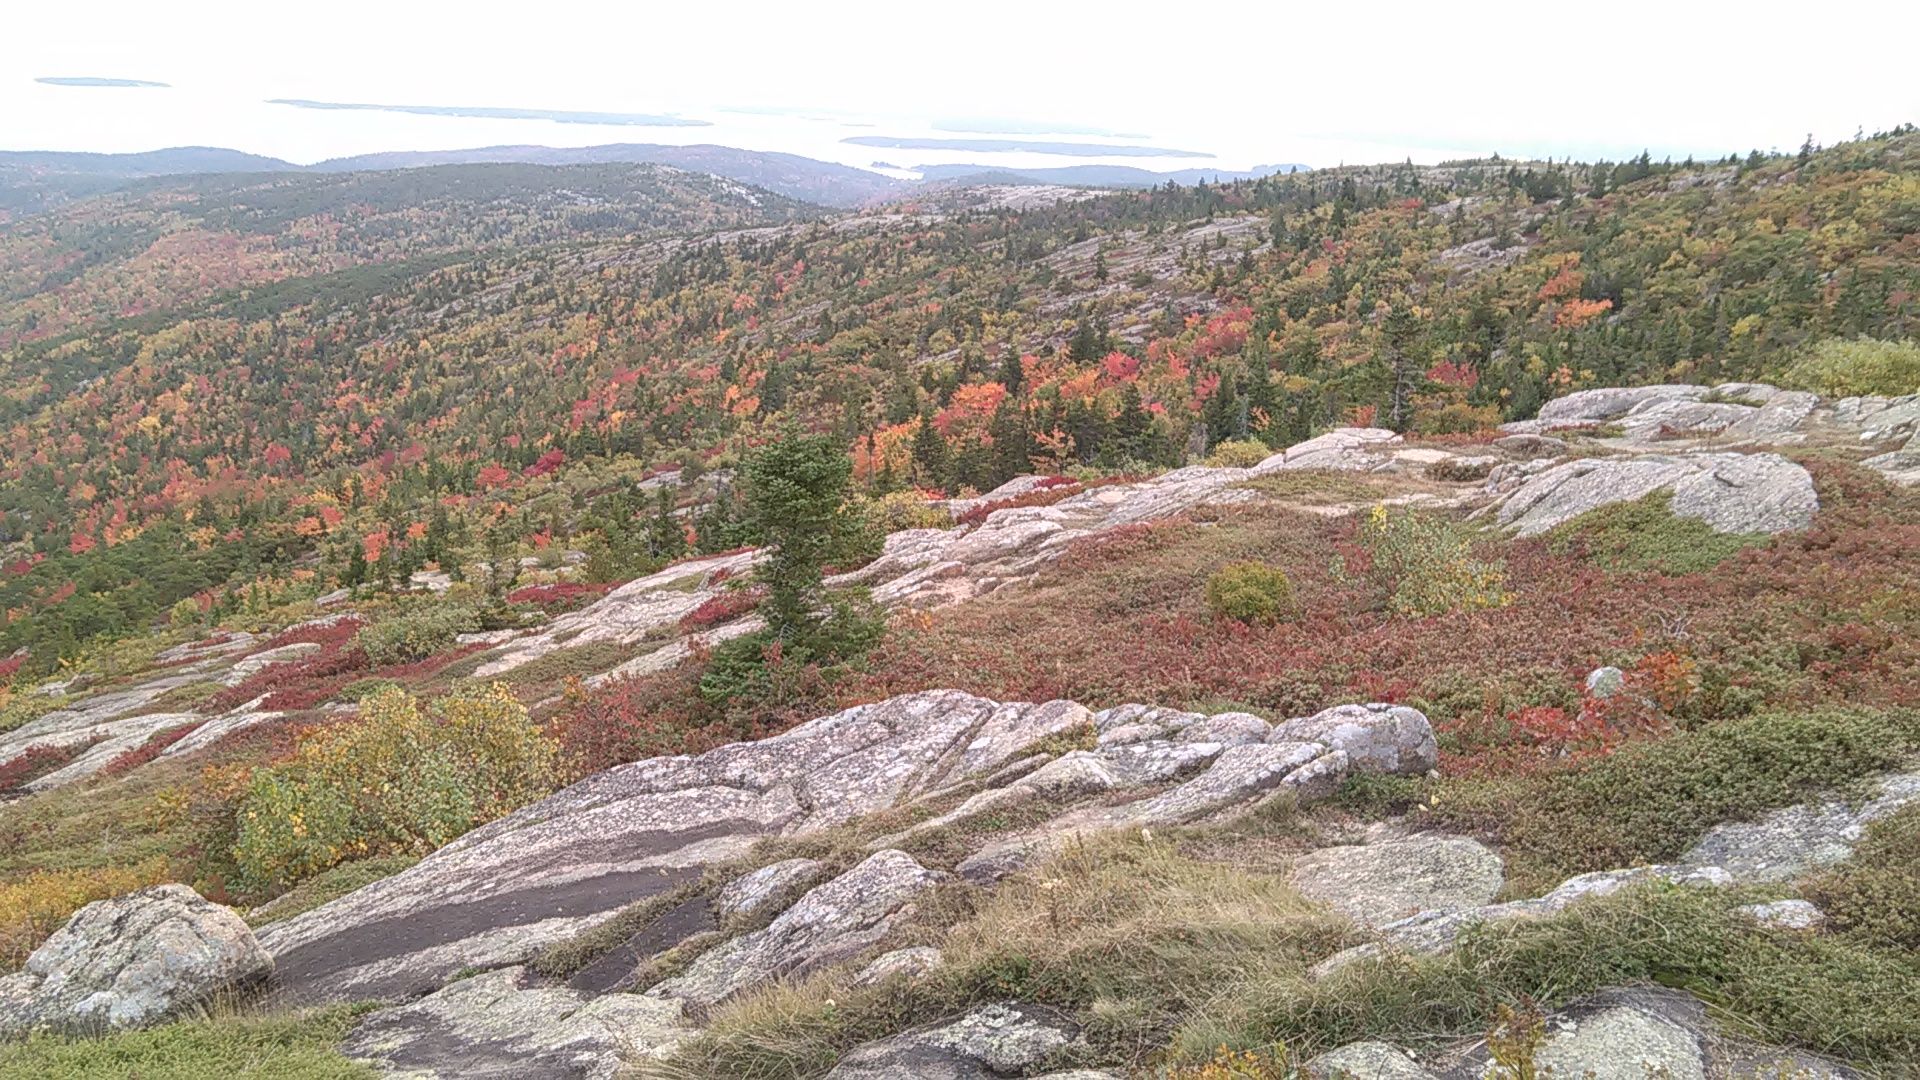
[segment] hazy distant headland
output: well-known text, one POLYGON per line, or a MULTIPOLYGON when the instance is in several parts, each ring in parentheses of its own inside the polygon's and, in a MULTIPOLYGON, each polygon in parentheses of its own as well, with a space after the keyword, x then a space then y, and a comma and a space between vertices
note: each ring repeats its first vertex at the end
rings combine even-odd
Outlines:
POLYGON ((844 143, 881 148, 923 150, 946 150, 976 152, 1021 152, 1080 157, 1158 157, 1205 158, 1214 156, 1207 153, 1163 147, 1088 143, 990 139, 940 138, 876 136, 854 136, 841 139, 844 143))
POLYGON ((74 87, 149 88, 169 88, 170 84, 164 82, 125 78, 99 77, 81 76, 53 77, 36 77, 35 82, 48 85, 74 87))

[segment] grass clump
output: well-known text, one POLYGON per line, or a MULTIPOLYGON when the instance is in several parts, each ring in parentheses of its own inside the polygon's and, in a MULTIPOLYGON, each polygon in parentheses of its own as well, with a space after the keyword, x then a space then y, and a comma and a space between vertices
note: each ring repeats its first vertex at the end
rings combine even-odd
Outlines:
POLYGON ((1860 337, 1851 339, 1832 338, 1818 342, 1806 355, 1789 366, 1781 375, 1780 384, 1790 388, 1810 391, 1829 397, 1868 396, 1900 396, 1920 392, 1920 341, 1884 341, 1860 337))
POLYGON ((1293 617, 1299 611, 1291 582, 1282 570, 1256 562, 1240 562, 1226 566, 1208 579, 1206 586, 1207 603, 1215 617, 1259 625, 1270 625, 1293 617))
POLYGON ((371 1067, 348 1060, 337 1048, 359 1010, 345 1006, 310 1012, 263 1016, 231 1016, 175 1023, 146 1030, 116 1033, 97 1038, 35 1035, 20 1043, 0 1045, 0 1080, 203 1080, 208 1077, 286 1080, 370 1080, 377 1074, 371 1067))
POLYGON ((1727 721, 1654 741, 1631 743, 1609 756, 1521 777, 1473 778, 1445 783, 1433 801, 1438 823, 1497 835, 1504 842, 1510 879, 1522 887, 1550 887, 1573 873, 1660 861, 1681 855, 1709 826, 1786 806, 1897 765, 1920 748, 1920 713, 1909 710, 1884 711, 1831 709, 1807 712, 1771 712, 1727 721))
POLYGON ((1392 510, 1379 504, 1370 511, 1361 529, 1361 541, 1371 560, 1374 577, 1389 591, 1388 606, 1395 614, 1418 617, 1502 607, 1513 601, 1507 589, 1505 569, 1499 564, 1474 557, 1474 534, 1465 524, 1438 515, 1392 510))
POLYGON ((407 869, 419 861, 419 855, 399 854, 373 857, 340 864, 309 878, 267 904, 248 912, 245 917, 249 925, 256 928, 294 917, 319 907, 332 900, 407 869))
POLYGON ((1881 946, 1907 950, 1920 957, 1920 805, 1912 805, 1871 824, 1849 861, 1816 876, 1805 885, 1806 894, 1826 913, 1833 928, 1881 946))
POLYGON ((475 827, 549 792, 557 775, 558 746, 530 721, 526 708, 502 685, 451 693, 425 711, 404 691, 387 691, 364 701, 358 719, 320 728, 305 737, 288 763, 255 770, 236 812, 237 835, 233 852, 246 888, 267 891, 284 888, 341 862, 376 855, 425 854, 475 827))
POLYGON ((1709 571, 1742 550, 1768 542, 1765 535, 1719 533, 1698 519, 1678 517, 1670 509, 1671 493, 1661 492, 1630 502, 1600 507, 1562 524, 1548 534, 1547 544, 1557 555, 1578 552, 1600 568, 1616 572, 1656 571, 1670 576, 1709 571))

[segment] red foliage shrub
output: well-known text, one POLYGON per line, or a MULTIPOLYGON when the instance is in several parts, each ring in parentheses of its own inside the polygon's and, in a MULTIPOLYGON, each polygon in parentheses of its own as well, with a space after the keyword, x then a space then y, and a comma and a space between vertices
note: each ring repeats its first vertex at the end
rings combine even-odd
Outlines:
POLYGON ((22 651, 15 655, 0 659, 0 682, 4 682, 10 679, 24 664, 29 657, 26 652, 22 651))
POLYGON ((348 616, 323 624, 297 626, 284 631, 267 641, 257 652, 292 644, 313 643, 325 646, 345 644, 366 624, 359 617, 348 616))
POLYGON ((1084 483, 1065 476, 1051 476, 1043 479, 1030 492, 979 505, 955 516, 956 525, 970 527, 981 523, 994 512, 1004 509, 1052 505, 1087 490, 1112 484, 1133 482, 1138 478, 1117 476, 1102 478, 1084 483))
POLYGON ((158 758, 164 751, 201 726, 205 721, 197 720, 154 733, 140 746, 128 750, 115 757, 101 771, 102 775, 113 777, 123 775, 158 758))
MULTIPOLYGON (((306 700, 321 688, 329 686, 336 690, 350 680, 337 678, 364 670, 368 662, 367 654, 357 647, 337 642, 304 660, 271 666, 209 698, 205 708, 216 713, 232 710, 264 694, 270 694, 283 701, 306 700)), ((290 706, 266 704, 266 708, 285 708, 290 706)))
POLYGON ((684 631, 699 630, 729 622, 756 609, 764 595, 764 589, 751 588, 725 590, 710 598, 681 618, 678 625, 684 631))
POLYGON ((507 594, 508 603, 525 604, 538 607, 550 614, 576 610, 604 596, 616 587, 616 583, 577 583, 567 582, 522 587, 507 594))
POLYGON ((92 746, 92 742, 79 742, 67 745, 40 744, 29 747, 26 751, 0 766, 0 793, 12 792, 33 781, 53 772, 74 760, 92 746))

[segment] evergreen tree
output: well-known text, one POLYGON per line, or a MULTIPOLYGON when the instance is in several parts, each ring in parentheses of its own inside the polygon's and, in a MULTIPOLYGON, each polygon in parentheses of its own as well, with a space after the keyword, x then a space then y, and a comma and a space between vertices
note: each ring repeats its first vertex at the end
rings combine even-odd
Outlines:
POLYGON ((951 476, 951 457, 948 444, 935 425, 931 408, 922 411, 913 441, 911 452, 915 483, 922 487, 934 490, 945 490, 951 476))

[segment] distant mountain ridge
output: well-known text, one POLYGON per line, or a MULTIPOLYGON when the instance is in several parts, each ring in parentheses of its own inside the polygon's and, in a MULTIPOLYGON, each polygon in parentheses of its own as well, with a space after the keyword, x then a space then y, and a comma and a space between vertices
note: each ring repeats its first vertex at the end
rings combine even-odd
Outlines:
POLYGON ((1311 171, 1309 166, 1297 163, 1258 165, 1246 171, 1197 168, 1162 172, 1130 166, 1093 164, 1056 167, 1016 168, 962 164, 923 166, 916 170, 928 181, 980 181, 1108 187, 1152 187, 1171 182, 1183 185, 1257 179, 1271 175, 1311 171))

